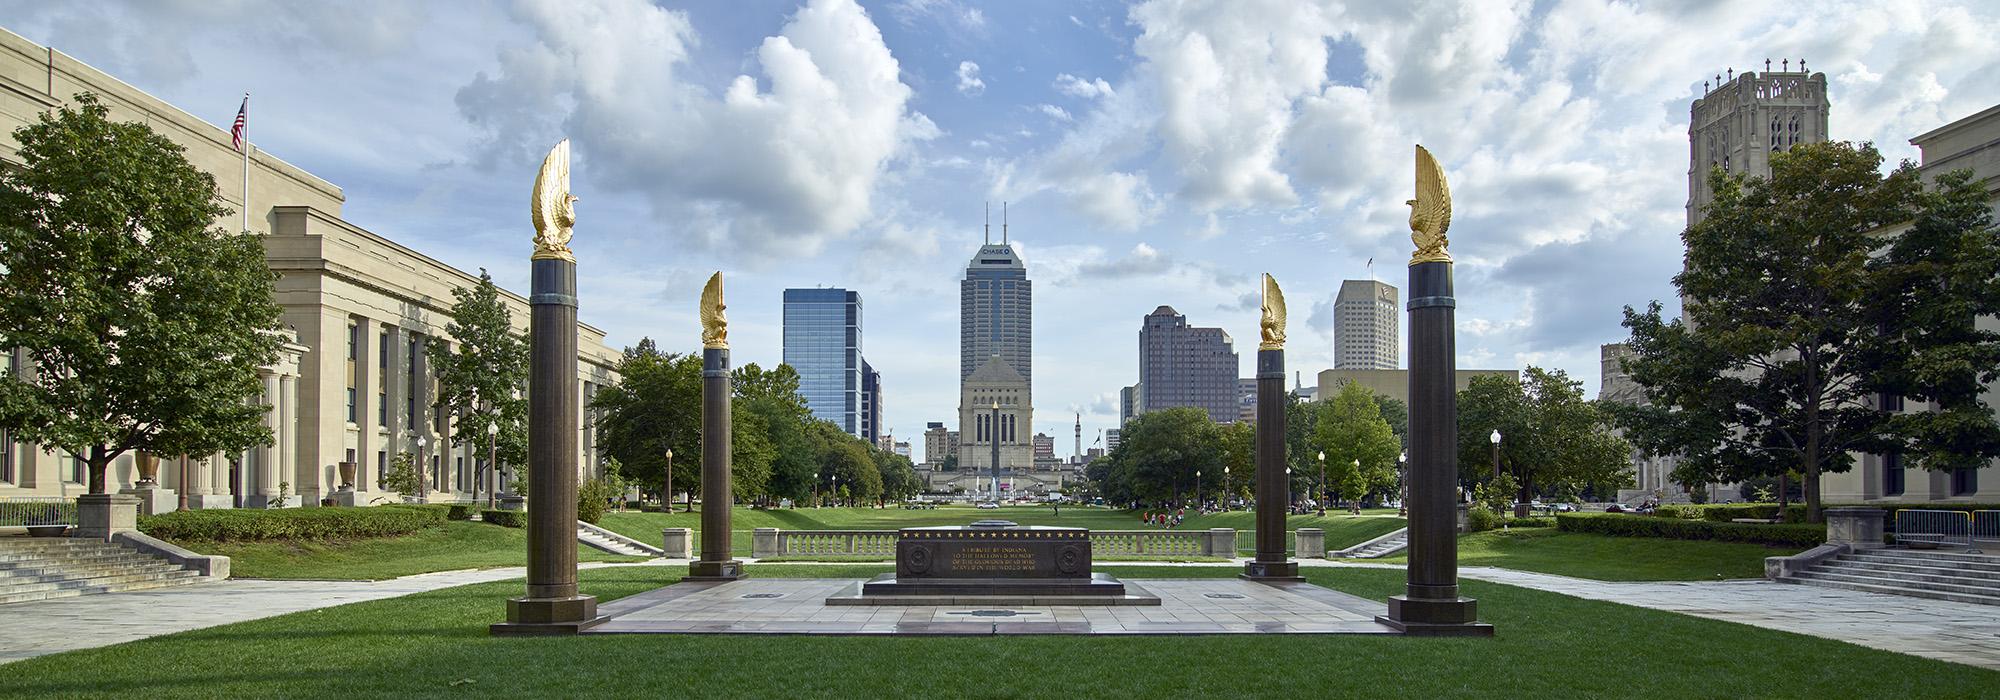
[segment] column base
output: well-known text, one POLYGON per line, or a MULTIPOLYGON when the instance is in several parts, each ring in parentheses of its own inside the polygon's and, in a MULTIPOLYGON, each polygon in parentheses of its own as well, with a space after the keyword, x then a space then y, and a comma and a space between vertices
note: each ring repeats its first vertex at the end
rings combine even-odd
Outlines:
POLYGON ((71 529, 70 536, 74 538, 109 541, 113 535, 119 532, 136 530, 140 500, 132 495, 122 494, 86 494, 77 498, 77 526, 71 529))
POLYGON ((134 488, 122 490, 119 493, 134 496, 139 499, 139 515, 152 515, 172 512, 178 509, 178 496, 175 491, 155 485, 143 485, 134 488))
POLYGON ((1388 599, 1388 614, 1376 618, 1377 622, 1408 635, 1445 636, 1494 636, 1494 629, 1491 624, 1478 622, 1476 600, 1462 597, 1451 599, 1413 599, 1403 594, 1388 599))
POLYGON ((188 498, 189 508, 202 510, 213 509, 231 509, 235 507, 234 497, 227 495, 201 494, 190 494, 188 498))
POLYGON ((567 598, 512 598, 507 601, 507 621, 490 625, 489 634, 496 636, 559 636, 574 635, 604 622, 610 618, 597 614, 597 602, 594 596, 581 595, 567 598))
POLYGON ((733 581, 743 578, 742 562, 738 560, 714 561, 703 560, 690 563, 689 574, 681 580, 686 581, 733 581))
POLYGON ((1292 561, 1272 562, 1262 562, 1253 560, 1245 563, 1243 572, 1239 574, 1239 578, 1247 580, 1260 581, 1288 581, 1301 582, 1305 579, 1299 575, 1297 563, 1292 561))
POLYGON ((329 497, 335 506, 348 507, 353 507, 361 505, 364 502, 361 493, 350 489, 343 489, 331 493, 329 497))

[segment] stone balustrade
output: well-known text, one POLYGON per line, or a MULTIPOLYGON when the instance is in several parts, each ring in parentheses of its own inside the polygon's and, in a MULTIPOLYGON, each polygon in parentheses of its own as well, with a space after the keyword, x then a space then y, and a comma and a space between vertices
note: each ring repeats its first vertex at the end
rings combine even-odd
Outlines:
MULTIPOLYGON (((1215 528, 1207 530, 1093 530, 1090 534, 1093 559, 1107 560, 1125 556, 1208 556, 1235 557, 1236 531, 1232 528, 1215 528)), ((795 556, 863 556, 894 559, 898 534, 897 530, 784 530, 773 528, 758 528, 753 531, 752 556, 756 558, 795 556)))

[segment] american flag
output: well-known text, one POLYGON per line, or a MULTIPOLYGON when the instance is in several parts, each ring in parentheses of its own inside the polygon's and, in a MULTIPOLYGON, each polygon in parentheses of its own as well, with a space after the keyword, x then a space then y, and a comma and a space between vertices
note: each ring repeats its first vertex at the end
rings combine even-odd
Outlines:
POLYGON ((239 151, 243 150, 246 131, 247 107, 248 96, 246 95, 231 130, 233 146, 239 151))

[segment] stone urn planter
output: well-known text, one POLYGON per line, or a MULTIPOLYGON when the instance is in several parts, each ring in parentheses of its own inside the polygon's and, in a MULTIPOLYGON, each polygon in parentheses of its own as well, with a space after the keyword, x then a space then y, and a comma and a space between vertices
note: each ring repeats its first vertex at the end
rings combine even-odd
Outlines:
POLYGON ((339 487, 342 490, 351 490, 353 487, 357 468, 355 463, 350 461, 343 461, 338 464, 338 470, 340 482, 339 487))
POLYGON ((149 453, 137 453, 136 462, 138 474, 138 485, 148 486, 157 484, 157 478, 159 470, 159 460, 157 456, 149 453))

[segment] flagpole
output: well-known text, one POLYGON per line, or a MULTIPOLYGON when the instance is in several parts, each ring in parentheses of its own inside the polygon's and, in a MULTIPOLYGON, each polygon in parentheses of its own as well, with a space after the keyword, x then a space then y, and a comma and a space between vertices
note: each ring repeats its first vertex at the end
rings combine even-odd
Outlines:
POLYGON ((247 104, 250 94, 246 91, 242 110, 245 115, 242 128, 242 191, 242 232, 249 233, 250 199, 249 193, 250 189, 249 152, 252 147, 248 134, 247 111, 247 104))

